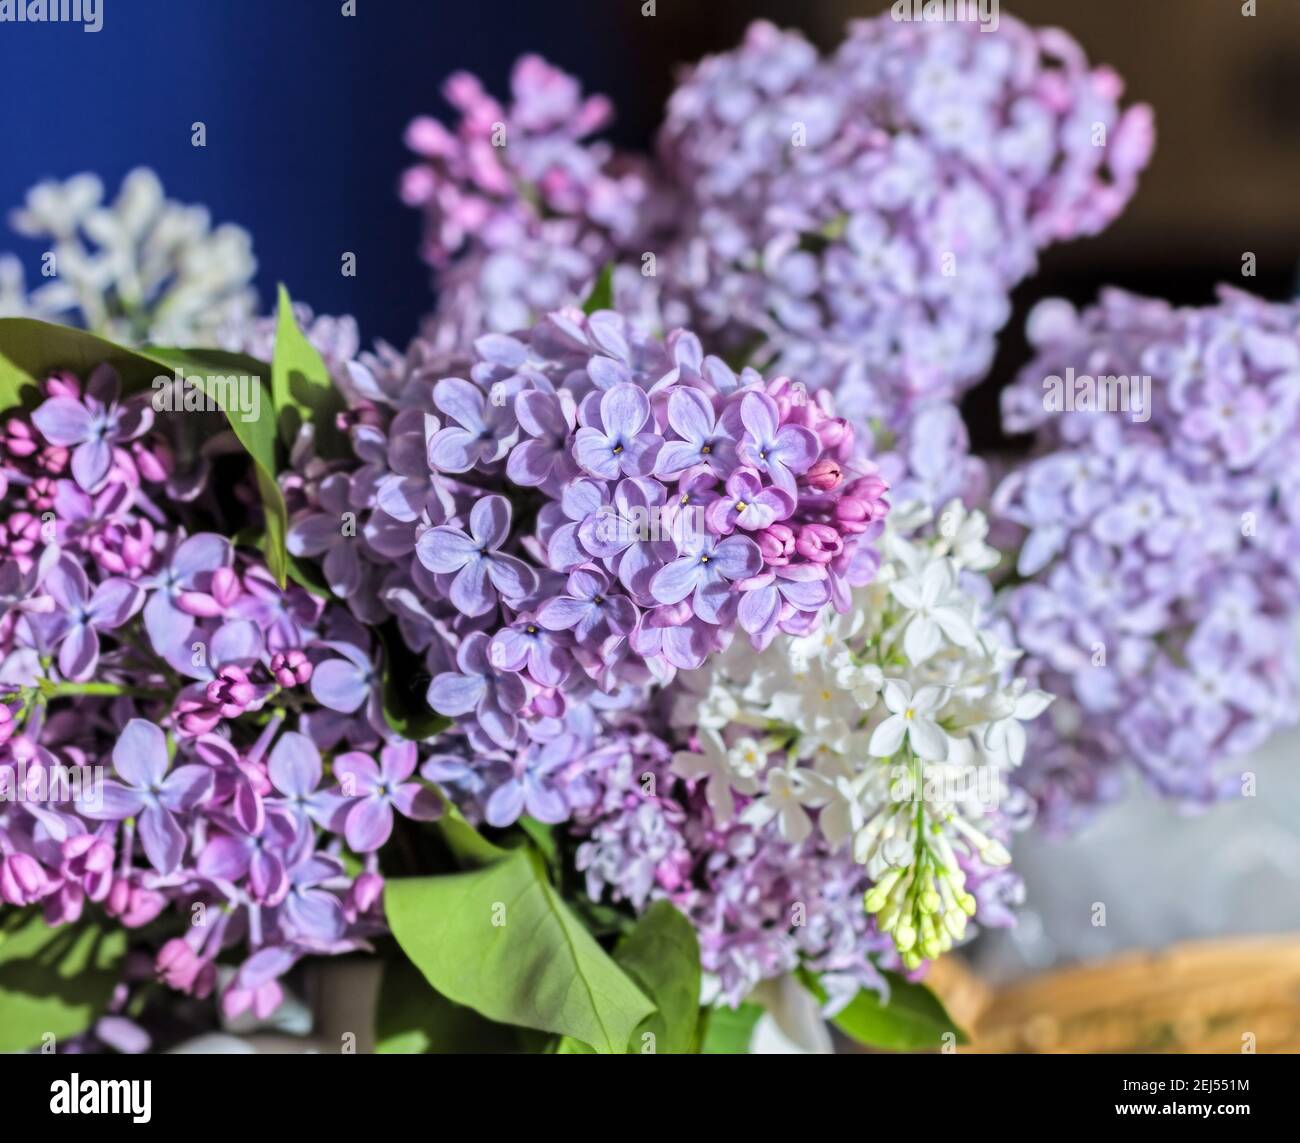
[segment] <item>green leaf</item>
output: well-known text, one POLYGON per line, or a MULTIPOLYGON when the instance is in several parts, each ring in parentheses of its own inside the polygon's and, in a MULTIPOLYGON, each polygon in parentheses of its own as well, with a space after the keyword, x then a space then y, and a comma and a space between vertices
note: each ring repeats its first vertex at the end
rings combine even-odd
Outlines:
POLYGON ((312 422, 317 451, 326 458, 347 457, 350 453, 347 441, 337 427, 336 415, 346 407, 342 395, 334 384, 324 360, 299 327, 293 314, 293 304, 287 289, 281 284, 278 290, 278 311, 271 386, 280 437, 287 447, 292 447, 302 423, 312 422))
POLYGON ((765 1010, 759 1005, 750 1003, 742 1003, 738 1008, 718 1007, 708 1010, 701 1019, 705 1026, 700 1051, 706 1054, 747 1054, 755 1025, 765 1010))
POLYGON ((637 1030, 630 1046, 632 1052, 641 1052, 642 1038, 648 1033, 654 1036, 654 1050, 661 1053, 682 1054, 692 1052, 699 1017, 700 965, 698 942, 693 926, 670 902, 658 901, 649 908, 632 931, 615 949, 614 959, 655 1004, 658 1011, 647 1018, 637 1030))
POLYGON ((37 383, 56 370, 67 369, 84 378, 98 365, 108 363, 117 371, 125 394, 152 389, 159 378, 170 377, 178 370, 212 399, 251 458, 266 520, 263 549, 268 566, 282 587, 286 581, 288 557, 284 547, 288 511, 275 478, 279 470, 275 429, 275 411, 264 379, 266 364, 244 355, 206 349, 182 349, 150 346, 139 350, 127 349, 85 331, 25 318, 0 318, 0 412, 30 398, 37 383), (226 408, 232 393, 247 397, 249 408, 226 408), (227 385, 229 378, 249 378, 248 387, 227 385))
POLYGON ((439 787, 434 788, 443 802, 442 816, 437 820, 437 825, 454 857, 464 866, 475 867, 492 863, 510 855, 512 851, 498 846, 486 839, 466 820, 461 812, 439 787))
POLYGON ((599 310, 605 310, 612 309, 614 301, 613 292, 613 264, 606 264, 601 270, 596 279, 589 294, 583 303, 582 308, 585 314, 590 315, 599 310))
MULTIPOLYGON (((940 1001, 928 988, 890 971, 881 971, 890 988, 887 1002, 875 991, 863 989, 832 1020, 835 1026, 855 1040, 867 1046, 897 1051, 938 1050, 943 1046, 945 1034, 955 1036, 957 1044, 969 1042, 967 1036, 953 1021, 940 1001)), ((801 971, 800 978, 820 1000, 824 1000, 825 992, 813 974, 801 971)))
POLYGON ((46 926, 38 911, 9 912, 0 928, 0 1053, 21 1051, 40 1045, 45 1034, 53 1034, 58 1041, 81 1033, 105 1009, 119 977, 117 965, 127 947, 125 931, 116 926, 106 930, 89 921, 53 929, 46 926))
POLYGON ((555 1048, 554 1054, 597 1054, 594 1048, 569 1036, 561 1037, 555 1048))
POLYGON ((525 847, 482 869, 448 876, 389 880, 384 893, 388 922, 401 947, 439 993, 493 1020, 571 1036, 604 1053, 625 1053, 632 1031, 655 1009, 570 912, 547 881, 539 854, 525 847))
POLYGON ((57 370, 69 370, 84 379, 98 364, 107 363, 117 371, 127 392, 150 387, 155 377, 172 373, 170 368, 159 368, 158 361, 82 330, 28 318, 2 318, 0 322, 0 412, 23 403, 29 389, 34 398, 37 384, 57 370))
POLYGON ((518 825, 533 843, 544 858, 548 866, 554 868, 561 859, 553 827, 528 816, 523 816, 518 821, 518 825))
POLYGON ((518 1046, 515 1029, 486 1020, 473 1010, 450 1002, 431 987, 421 973, 406 959, 398 955, 384 963, 375 1021, 375 1051, 384 1054, 427 1054, 451 1052, 492 1052, 515 1051, 518 1046))

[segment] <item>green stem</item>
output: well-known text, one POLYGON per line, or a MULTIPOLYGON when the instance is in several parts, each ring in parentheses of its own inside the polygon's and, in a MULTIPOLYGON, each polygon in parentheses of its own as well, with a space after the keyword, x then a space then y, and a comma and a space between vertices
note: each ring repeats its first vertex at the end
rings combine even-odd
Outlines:
POLYGON ((144 687, 137 687, 101 682, 71 683, 66 682, 44 686, 41 690, 41 697, 47 700, 75 696, 126 696, 138 698, 162 700, 169 697, 167 692, 144 687))

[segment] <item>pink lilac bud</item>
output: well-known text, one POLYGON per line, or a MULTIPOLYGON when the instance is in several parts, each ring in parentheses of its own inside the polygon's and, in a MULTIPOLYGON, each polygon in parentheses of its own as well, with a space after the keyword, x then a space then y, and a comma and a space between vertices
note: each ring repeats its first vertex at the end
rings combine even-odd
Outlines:
POLYGON ((383 895, 384 879, 380 874, 372 872, 363 872, 356 879, 349 891, 345 908, 353 915, 359 915, 370 911, 383 895))
POLYGON ((39 451, 41 444, 33 427, 27 422, 17 417, 11 417, 6 422, 0 444, 5 454, 16 459, 27 459, 39 451))
POLYGON ((107 897, 114 883, 113 873, 114 849, 107 841, 92 834, 83 834, 66 840, 62 845, 64 875, 78 882, 92 901, 102 901, 107 897))
POLYGON ((81 383, 75 375, 66 371, 50 375, 43 384, 48 397, 66 397, 76 400, 81 400, 81 383))
POLYGON ((133 441, 130 446, 132 458, 142 479, 151 483, 161 483, 167 480, 175 470, 175 460, 170 444, 161 438, 154 438, 147 441, 133 441))
POLYGON ((270 980, 254 989, 240 988, 233 982, 226 990, 221 999, 222 1010, 227 1020, 233 1020, 250 1010, 258 1020, 265 1020, 280 1006, 284 996, 283 989, 278 980, 270 980))
POLYGON ((42 899, 42 907, 45 923, 52 927, 76 922, 82 915, 86 896, 80 885, 69 881, 62 881, 54 891, 42 899))
POLYGON ((0 704, 0 745, 6 744, 13 735, 16 729, 16 723, 13 710, 8 705, 0 704))
POLYGON ((208 684, 206 695, 208 702, 217 708, 220 718, 233 719, 244 713, 256 696, 256 689, 249 680, 246 672, 241 668, 232 664, 220 668, 215 679, 208 684))
POLYGON ((133 577, 149 572, 155 549, 155 532, 151 523, 143 517, 136 517, 125 521, 117 521, 107 524, 89 539, 89 548, 97 563, 113 575, 133 577))
POLYGON ((281 687, 286 689, 305 684, 312 678, 313 666, 304 652, 298 649, 291 649, 283 652, 277 652, 271 657, 269 668, 276 683, 281 687))
POLYGON ((843 551, 843 540, 837 529, 828 525, 820 524, 806 524, 801 528, 795 545, 797 552, 805 558, 816 563, 829 563, 843 551))
POLYGON ((796 549, 796 540, 794 531, 785 524, 775 523, 754 537, 759 547, 765 563, 770 566, 784 566, 790 563, 796 549))
POLYGON ((53 890, 55 884, 47 875, 44 869, 36 859, 25 853, 12 853, 0 858, 0 899, 13 906, 24 906, 35 902, 53 890))
POLYGON ((563 716, 567 705, 563 695, 555 688, 541 688, 524 709, 526 714, 538 716, 545 718, 558 718, 563 716))
POLYGON ((12 514, 7 520, 0 524, 0 550, 16 557, 29 555, 42 544, 41 533, 41 521, 39 517, 27 512, 20 511, 12 514))
POLYGON ((144 888, 125 878, 120 878, 113 881, 105 901, 105 911, 111 916, 118 918, 126 928, 137 928, 149 923, 161 913, 166 903, 165 897, 156 891, 144 888))
POLYGON ((805 476, 807 483, 817 490, 823 492, 833 491, 841 485, 844 478, 842 468, 838 462, 828 457, 822 457, 809 469, 805 476))
POLYGON ((29 508, 34 512, 41 512, 53 509, 57 490, 57 482, 46 476, 41 476, 32 480, 25 490, 25 499, 29 508))
POLYGON ((59 446, 48 445, 42 448, 36 458, 36 464, 40 471, 55 477, 62 476, 68 469, 71 454, 69 449, 59 446))
POLYGON ((883 497, 888 488, 888 483, 875 474, 857 479, 844 490, 844 494, 836 504, 834 510, 835 524, 842 534, 863 534, 874 523, 884 518, 888 511, 888 504, 883 497))
POLYGON ((155 969, 160 979, 170 987, 202 999, 211 993, 215 982, 215 967, 201 957, 182 938, 173 938, 164 944, 157 955, 155 969))
POLYGON ((178 701, 172 715, 174 724, 179 732, 188 737, 210 733, 221 721, 220 711, 214 706, 202 700, 187 698, 178 701))

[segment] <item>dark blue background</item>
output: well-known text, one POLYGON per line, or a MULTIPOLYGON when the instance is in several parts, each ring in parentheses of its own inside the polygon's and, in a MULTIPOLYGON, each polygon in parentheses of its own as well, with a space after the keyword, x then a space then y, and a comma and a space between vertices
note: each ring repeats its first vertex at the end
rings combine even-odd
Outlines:
MULTIPOLYGON (((102 0, 103 30, 92 35, 73 24, 0 24, 0 209, 7 213, 38 179, 91 170, 102 177, 111 196, 128 170, 144 164, 159 172, 170 198, 208 205, 215 222, 234 221, 251 231, 259 264, 257 284, 265 306, 280 279, 319 312, 354 313, 365 337, 406 341, 431 303, 427 272, 416 253, 420 219, 396 199, 397 178, 409 159, 401 141, 405 124, 417 113, 449 114, 439 90, 444 77, 460 67, 476 72, 501 96, 514 58, 536 50, 581 77, 587 90, 607 92, 619 102, 621 119, 613 136, 626 144, 645 145, 670 68, 645 62, 637 47, 639 0, 358 0, 356 17, 341 15, 342 0, 102 0), (340 276, 341 253, 357 253, 357 278, 340 276), (191 123, 206 122, 207 148, 191 147, 191 123)), ((6 234, 0 245, 23 255, 31 279, 39 253, 34 243, 6 234)))

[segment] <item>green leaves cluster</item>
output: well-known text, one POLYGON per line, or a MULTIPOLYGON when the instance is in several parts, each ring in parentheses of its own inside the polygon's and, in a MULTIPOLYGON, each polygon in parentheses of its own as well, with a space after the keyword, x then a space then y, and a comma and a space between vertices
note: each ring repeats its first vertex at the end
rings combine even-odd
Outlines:
POLYGON ((501 1045, 504 1027, 546 1034, 516 1040, 516 1045, 564 1053, 687 1052, 695 1046, 699 1011, 699 954, 693 927, 665 901, 652 907, 610 953, 604 949, 551 883, 542 853, 531 841, 505 850, 478 836, 462 819, 454 817, 443 826, 449 845, 472 867, 449 875, 388 880, 384 905, 395 939, 424 979, 425 987, 412 989, 413 977, 401 967, 387 969, 378 1029, 380 1051, 490 1050, 501 1045), (413 1033, 410 1016, 394 1019, 394 1013, 423 1013, 413 1033))

